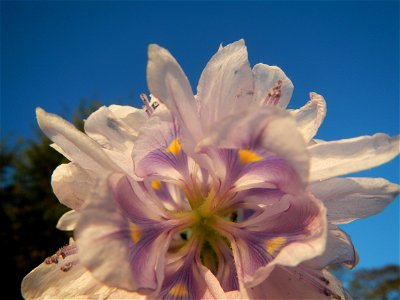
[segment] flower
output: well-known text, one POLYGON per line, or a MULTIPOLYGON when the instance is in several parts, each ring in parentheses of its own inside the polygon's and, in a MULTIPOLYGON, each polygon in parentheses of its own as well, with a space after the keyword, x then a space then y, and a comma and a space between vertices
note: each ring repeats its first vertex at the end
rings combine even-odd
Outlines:
MULTIPOLYGON (((69 266, 97 283, 92 290, 101 290, 101 297, 138 297, 143 294, 151 298, 174 299, 218 298, 250 298, 343 299, 349 296, 338 281, 325 268, 339 262, 352 268, 357 262, 357 255, 349 236, 336 225, 378 213, 399 194, 399 187, 383 179, 335 177, 380 165, 394 158, 399 153, 399 138, 381 134, 330 142, 313 139, 326 114, 326 105, 322 96, 311 92, 309 102, 299 110, 285 111, 293 90, 293 84, 279 68, 260 64, 250 69, 243 40, 219 48, 202 73, 195 97, 183 71, 168 51, 156 45, 150 45, 147 79, 152 101, 143 96, 145 110, 113 106, 96 111, 85 123, 86 136, 58 117, 38 110, 39 125, 71 163, 57 168, 52 179, 53 188, 61 202, 75 210, 61 217, 59 228, 74 230, 76 241, 66 248, 74 253, 64 255, 63 267, 69 266)), ((55 283, 38 283, 38 277, 51 272, 41 265, 24 279, 23 295, 48 296, 55 283), (35 288, 41 293, 31 293, 35 288)), ((52 266, 61 259, 57 253, 46 261, 52 266)), ((68 296, 76 296, 78 292, 72 290, 68 296)))

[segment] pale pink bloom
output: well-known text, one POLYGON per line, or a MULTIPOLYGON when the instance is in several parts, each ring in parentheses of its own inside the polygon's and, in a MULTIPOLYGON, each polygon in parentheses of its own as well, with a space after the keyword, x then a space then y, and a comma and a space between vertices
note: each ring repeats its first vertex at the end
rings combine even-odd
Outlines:
MULTIPOLYGON (((75 230, 76 244, 65 248, 73 252, 72 264, 60 258, 62 267, 71 265, 85 280, 102 282, 95 287, 106 297, 103 284, 117 289, 110 297, 137 297, 136 291, 151 298, 177 299, 214 298, 314 299, 329 298, 343 299, 348 296, 339 283, 325 268, 330 265, 340 263, 352 267, 357 263, 357 255, 349 237, 337 225, 378 213, 399 194, 399 187, 383 179, 335 177, 373 167, 393 159, 399 153, 399 140, 383 134, 331 142, 317 141, 313 139, 326 114, 326 105, 322 96, 311 92, 309 102, 299 110, 285 111, 293 90, 292 83, 279 68, 260 64, 250 70, 244 41, 239 41, 218 50, 202 73, 195 97, 183 71, 168 51, 156 45, 150 45, 147 79, 153 101, 146 108, 149 118, 145 117, 143 110, 116 107, 102 108, 86 120, 85 134, 79 132, 58 117, 38 110, 40 128, 57 144, 56 148, 73 162, 56 169, 52 182, 54 190, 61 202, 75 210, 61 217, 59 228, 75 230), (161 101, 156 110, 150 106, 161 101)), ((56 295, 58 288, 55 282, 41 283, 38 277, 53 272, 54 264, 40 266, 25 278, 22 291, 27 298, 56 295)), ((82 294, 88 296, 87 285, 83 283, 82 294)), ((59 254, 47 260, 59 259, 59 254)), ((89 296, 98 297, 93 290, 89 296)))

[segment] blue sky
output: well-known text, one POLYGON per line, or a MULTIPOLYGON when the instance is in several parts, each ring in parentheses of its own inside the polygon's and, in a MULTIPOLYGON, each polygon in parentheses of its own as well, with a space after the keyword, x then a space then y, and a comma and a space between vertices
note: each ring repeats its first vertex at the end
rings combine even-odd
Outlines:
MULTIPOLYGON (((244 37, 248 48, 251 65, 260 62, 280 66, 293 81, 295 88, 290 108, 295 108, 304 104, 311 90, 322 94, 328 102, 328 114, 317 138, 331 140, 383 132, 393 135, 399 133, 399 2, 298 2, 55 2, 9 2, 1 1, 1 137, 32 136, 36 126, 34 112, 37 106, 66 117, 77 107, 81 99, 98 99, 105 103, 139 105, 139 93, 148 92, 145 77, 148 43, 156 43, 169 49, 181 64, 195 89, 202 69, 221 43, 226 44, 244 37)), ((375 267, 390 263, 399 263, 399 201, 395 200, 382 214, 344 226, 360 253, 360 267, 375 267)), ((356 176, 382 177, 399 182, 399 158, 387 164, 356 176)))

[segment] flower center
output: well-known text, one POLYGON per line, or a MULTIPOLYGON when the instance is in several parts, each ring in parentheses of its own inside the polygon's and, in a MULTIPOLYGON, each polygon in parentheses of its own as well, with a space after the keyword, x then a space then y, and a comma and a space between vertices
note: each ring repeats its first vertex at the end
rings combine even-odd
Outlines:
POLYGON ((219 263, 219 258, 221 254, 221 246, 225 247, 229 247, 229 243, 222 230, 219 230, 218 225, 218 220, 223 219, 235 222, 237 214, 236 212, 232 213, 213 209, 211 203, 216 194, 212 188, 211 190, 205 198, 201 193, 194 193, 190 195, 191 199, 196 199, 196 205, 191 205, 192 210, 187 212, 191 219, 190 225, 182 231, 179 232, 179 236, 183 243, 182 245, 189 244, 196 245, 196 251, 203 264, 215 274, 217 274, 219 263))

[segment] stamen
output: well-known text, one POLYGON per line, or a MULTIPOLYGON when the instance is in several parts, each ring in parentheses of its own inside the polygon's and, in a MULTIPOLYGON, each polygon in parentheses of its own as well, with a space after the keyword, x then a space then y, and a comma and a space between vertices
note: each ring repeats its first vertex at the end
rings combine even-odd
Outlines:
POLYGON ((168 152, 174 155, 175 156, 179 155, 179 154, 181 150, 181 146, 178 138, 174 138, 176 139, 173 139, 166 150, 166 152, 168 152))
POLYGON ((269 105, 277 105, 281 96, 281 94, 282 80, 278 80, 274 87, 270 89, 267 96, 264 101, 264 104, 269 105))
POLYGON ((131 238, 135 245, 136 244, 137 244, 141 237, 142 233, 139 227, 135 224, 131 222, 130 221, 129 226, 131 238))
MULTIPOLYGON (((147 97, 143 92, 141 95, 140 93, 140 97, 144 104, 144 108, 149 117, 154 112, 154 108, 150 105, 150 102, 147 97)), ((158 106, 157 104, 156 108, 158 106)))
POLYGON ((58 264, 60 258, 64 259, 69 256, 77 253, 77 247, 74 245, 76 244, 71 244, 64 246, 58 250, 55 254, 51 256, 46 258, 45 261, 46 264, 58 264))
POLYGON ((158 180, 152 180, 150 186, 151 184, 151 187, 155 190, 159 190, 161 187, 161 182, 158 180))
POLYGON ((74 261, 70 261, 65 264, 62 266, 61 266, 60 270, 64 272, 67 272, 74 266, 78 263, 78 260, 72 260, 74 261))
POLYGON ((189 293, 186 287, 183 283, 179 282, 178 282, 170 289, 169 294, 174 297, 181 298, 186 297, 190 294, 189 293))
POLYGON ((270 255, 274 255, 278 249, 279 249, 287 242, 287 238, 283 237, 277 237, 270 239, 265 242, 265 247, 267 251, 270 255))
POLYGON ((264 158, 255 152, 251 150, 247 149, 240 149, 239 152, 239 157, 240 161, 242 164, 246 164, 262 160, 264 158))

